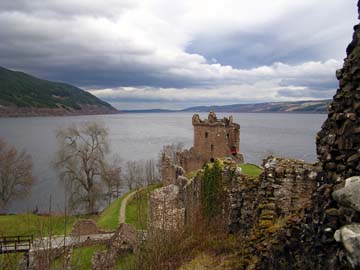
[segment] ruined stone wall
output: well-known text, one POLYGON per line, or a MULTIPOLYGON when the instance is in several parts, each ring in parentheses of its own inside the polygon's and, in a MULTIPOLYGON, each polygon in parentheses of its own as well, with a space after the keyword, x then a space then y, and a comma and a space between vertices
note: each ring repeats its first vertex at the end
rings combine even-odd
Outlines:
POLYGON ((314 166, 298 160, 293 160, 271 157, 264 161, 264 171, 259 179, 250 179, 242 175, 235 176, 229 194, 230 207, 229 216, 229 231, 247 233, 255 226, 259 226, 263 228, 271 227, 277 220, 282 218, 286 219, 292 216, 298 216, 308 208, 311 204, 311 197, 316 185, 315 178, 314 166))
MULTIPOLYGON (((226 161, 222 175, 222 181, 225 194, 225 199, 222 206, 226 229, 230 232, 249 232, 260 221, 262 227, 272 226, 275 220, 298 214, 310 206, 312 194, 315 188, 315 177, 314 166, 301 161, 270 157, 264 162, 265 170, 259 179, 249 177, 237 172, 237 164, 230 160, 226 161)), ((182 176, 178 177, 175 183, 152 192, 149 198, 150 209, 149 214, 149 224, 156 228, 176 228, 175 223, 181 226, 191 226, 197 219, 201 211, 201 181, 202 175, 200 171, 192 180, 182 176)))
POLYGON ((148 229, 149 233, 153 232, 157 230, 175 231, 179 229, 183 226, 184 222, 185 214, 185 210, 183 206, 183 203, 180 199, 180 187, 173 184, 171 184, 164 187, 157 189, 153 191, 149 194, 148 223, 148 229))
POLYGON ((313 211, 315 214, 311 224, 312 230, 317 237, 314 237, 314 242, 319 241, 318 246, 314 248, 318 255, 314 260, 319 267, 330 269, 351 269, 350 264, 346 261, 343 246, 335 241, 334 236, 335 231, 341 227, 354 222, 360 222, 359 213, 353 209, 342 205, 335 201, 332 195, 334 191, 344 186, 346 178, 356 175, 360 175, 360 72, 360 26, 359 24, 354 27, 353 39, 346 50, 347 56, 344 62, 343 68, 337 71, 336 75, 339 81, 339 87, 328 109, 328 118, 324 123, 316 139, 318 156, 321 167, 321 174, 318 180, 319 189, 314 195, 314 202, 313 211))
POLYGON ((88 235, 95 234, 104 233, 108 232, 99 228, 98 228, 94 220, 90 219, 83 219, 79 220, 75 223, 71 232, 72 237, 73 236, 88 235))
POLYGON ((176 178, 176 165, 171 162, 170 158, 166 157, 168 156, 163 155, 162 157, 161 164, 161 179, 164 184, 165 185, 173 184, 176 178))
POLYGON ((192 172, 197 170, 203 167, 209 160, 200 155, 199 153, 195 152, 193 148, 189 149, 191 150, 185 150, 179 153, 178 153, 177 157, 179 165, 187 172, 192 172))

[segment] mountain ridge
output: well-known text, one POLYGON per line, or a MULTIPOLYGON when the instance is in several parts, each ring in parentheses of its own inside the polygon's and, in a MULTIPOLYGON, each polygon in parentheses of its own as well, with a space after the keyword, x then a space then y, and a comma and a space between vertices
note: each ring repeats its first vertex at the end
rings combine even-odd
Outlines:
POLYGON ((117 113, 118 111, 108 103, 96 97, 90 93, 75 86, 66 83, 44 80, 23 72, 11 70, 0 66, 0 116, 32 116, 55 115, 76 115, 99 114, 117 113))
POLYGON ((209 106, 199 106, 191 107, 179 110, 154 109, 140 110, 124 110, 121 112, 128 113, 154 113, 187 112, 209 112, 210 110, 214 110, 217 112, 232 112, 255 113, 323 113, 327 113, 327 107, 331 100, 325 99, 327 100, 311 100, 297 101, 275 102, 268 102, 248 104, 215 105, 209 106))

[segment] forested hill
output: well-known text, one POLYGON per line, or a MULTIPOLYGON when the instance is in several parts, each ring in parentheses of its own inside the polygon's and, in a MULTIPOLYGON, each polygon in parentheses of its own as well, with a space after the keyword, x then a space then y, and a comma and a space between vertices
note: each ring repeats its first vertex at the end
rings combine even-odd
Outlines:
POLYGON ((53 82, 37 78, 22 72, 14 71, 0 67, 0 116, 24 116, 47 115, 71 115, 94 114, 116 113, 118 111, 107 103, 101 100, 88 92, 74 86, 65 83, 53 82))

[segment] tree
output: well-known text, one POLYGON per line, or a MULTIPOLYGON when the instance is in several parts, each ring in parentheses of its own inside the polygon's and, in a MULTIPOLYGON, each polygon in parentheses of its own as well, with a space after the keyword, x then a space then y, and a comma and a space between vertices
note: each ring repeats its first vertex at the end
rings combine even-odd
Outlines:
POLYGON ((153 184, 159 181, 159 174, 158 172, 156 163, 154 159, 150 159, 145 162, 145 180, 147 184, 148 185, 153 184))
POLYGON ((126 164, 126 179, 129 191, 130 190, 134 188, 138 188, 144 185, 144 162, 142 161, 128 161, 126 164))
POLYGON ((101 183, 105 168, 107 168, 105 159, 109 151, 107 139, 108 133, 107 129, 102 123, 92 122, 87 122, 80 126, 73 126, 61 129, 57 132, 56 136, 58 141, 59 147, 54 160, 54 166, 59 172, 60 178, 64 181, 66 190, 70 192, 69 201, 71 208, 76 209, 82 207, 86 209, 87 213, 95 213, 97 204, 103 197, 102 187, 101 183))
POLYGON ((121 175, 122 168, 119 166, 119 162, 120 164, 119 158, 115 158, 112 163, 113 164, 104 164, 102 179, 105 183, 107 188, 106 197, 107 195, 108 204, 110 204, 113 197, 115 196, 116 198, 120 196, 120 187, 121 189, 123 183, 123 179, 121 175))
POLYGON ((177 153, 182 151, 183 147, 184 147, 184 143, 183 143, 179 142, 181 143, 166 145, 164 145, 162 150, 160 153, 160 161, 161 159, 161 158, 164 154, 170 159, 173 164, 177 164, 178 162, 177 157, 177 153))
POLYGON ((9 203, 15 199, 25 197, 30 191, 35 178, 32 175, 32 170, 33 166, 32 162, 31 157, 25 150, 18 152, 16 148, 7 144, 0 139, 0 210, 6 208, 9 204, 9 203))

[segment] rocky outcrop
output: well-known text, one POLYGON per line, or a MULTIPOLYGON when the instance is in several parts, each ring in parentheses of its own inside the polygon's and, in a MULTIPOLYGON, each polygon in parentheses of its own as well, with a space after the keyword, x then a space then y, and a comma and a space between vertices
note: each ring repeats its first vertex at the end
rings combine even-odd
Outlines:
POLYGON ((346 179, 344 187, 334 191, 332 194, 332 196, 336 202, 340 205, 347 207, 351 207, 353 209, 357 211, 360 211, 360 178, 358 175, 357 177, 353 177, 346 179))
POLYGON ((345 249, 347 258, 353 268, 354 268, 360 265, 360 224, 354 224, 356 223, 344 226, 340 229, 335 232, 334 237, 337 242, 341 242, 345 249))

